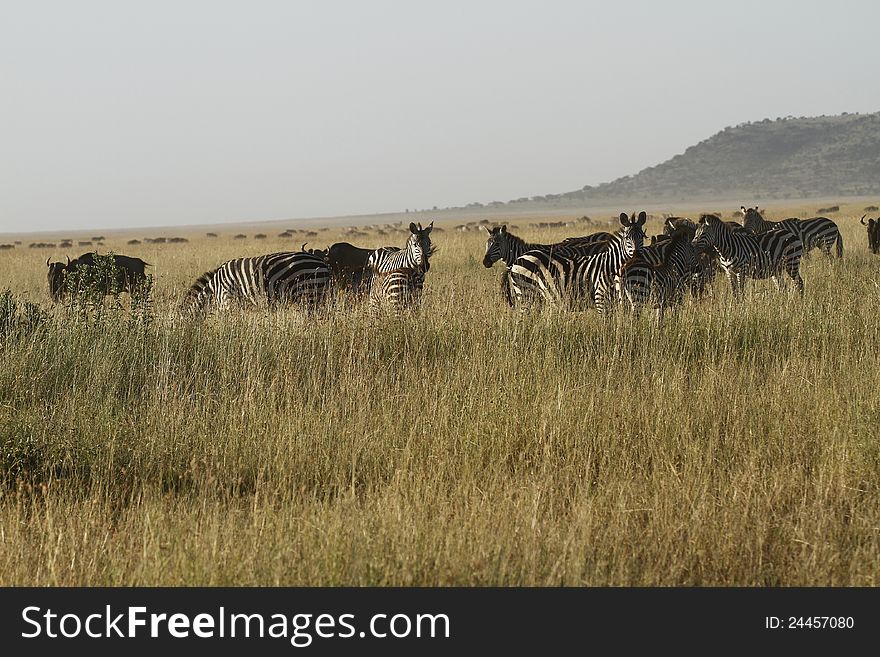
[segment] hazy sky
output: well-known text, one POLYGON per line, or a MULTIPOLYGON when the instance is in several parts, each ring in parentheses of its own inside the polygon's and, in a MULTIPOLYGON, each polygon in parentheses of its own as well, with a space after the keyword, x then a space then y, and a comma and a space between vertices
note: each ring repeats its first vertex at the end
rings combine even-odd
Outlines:
POLYGON ((731 2, 421 1, 87 1, 0 0, 0 231, 129 227, 359 214, 483 202, 571 190, 610 180, 660 162, 729 125, 771 117, 880 111, 880 1, 731 2))

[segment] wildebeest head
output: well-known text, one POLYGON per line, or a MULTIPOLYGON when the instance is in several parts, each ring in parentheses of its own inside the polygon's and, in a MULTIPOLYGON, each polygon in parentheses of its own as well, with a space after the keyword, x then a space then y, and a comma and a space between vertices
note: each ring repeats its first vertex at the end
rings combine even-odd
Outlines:
POLYGON ((411 233, 407 246, 412 253, 416 264, 422 271, 427 272, 430 266, 429 259, 434 250, 429 236, 433 226, 433 220, 428 226, 423 228, 420 222, 418 225, 412 221, 409 226, 411 233))
POLYGON ((70 265, 70 260, 68 256, 66 264, 61 262, 51 262, 48 258, 46 262, 48 269, 48 281, 50 298, 54 301, 58 301, 63 296, 64 288, 64 281, 68 266, 70 265))
POLYGON ((868 223, 865 223, 865 219, 866 215, 863 215, 859 222, 868 228, 867 229, 869 250, 876 255, 880 250, 880 218, 876 219, 868 219, 868 223))

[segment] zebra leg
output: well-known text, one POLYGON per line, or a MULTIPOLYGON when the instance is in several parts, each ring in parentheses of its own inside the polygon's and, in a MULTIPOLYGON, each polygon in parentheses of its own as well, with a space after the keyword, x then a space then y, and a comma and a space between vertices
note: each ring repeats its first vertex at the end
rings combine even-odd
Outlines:
POLYGON ((741 276, 737 273, 729 269, 728 273, 728 277, 731 285, 732 293, 735 299, 738 300, 742 297, 742 283, 741 276))
POLYGON ((802 259, 796 256, 790 257, 784 257, 783 264, 785 271, 794 282, 798 289, 800 295, 803 296, 804 292, 804 284, 799 271, 801 260, 802 259))

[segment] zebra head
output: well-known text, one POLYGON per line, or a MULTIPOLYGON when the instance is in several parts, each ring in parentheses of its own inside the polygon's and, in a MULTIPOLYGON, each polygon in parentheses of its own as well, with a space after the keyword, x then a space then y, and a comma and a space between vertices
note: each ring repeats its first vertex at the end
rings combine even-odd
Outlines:
POLYGON ((746 208, 742 205, 740 209, 743 216, 743 226, 748 229, 754 232, 761 232, 761 229, 764 223, 764 218, 759 212, 757 206, 753 208, 746 208))
POLYGON ((409 226, 411 233, 407 245, 407 249, 415 266, 424 272, 428 271, 430 266, 429 259, 434 250, 429 236, 433 226, 433 220, 428 226, 423 228, 420 222, 418 225, 412 221, 409 226))
POLYGON ((495 262, 503 258, 503 245, 507 236, 507 229, 506 225, 493 227, 491 230, 483 225, 483 228, 488 234, 485 254, 483 260, 484 267, 491 268, 495 262))
POLYGON ((701 218, 691 243, 698 252, 706 251, 716 245, 721 231, 727 228, 716 215, 704 214, 701 218))
POLYGON ((641 211, 636 219, 635 213, 628 217, 625 212, 620 214, 619 219, 622 227, 618 232, 622 248, 622 255, 624 259, 628 259, 635 255, 636 251, 643 247, 645 234, 643 228, 647 218, 646 212, 641 211))

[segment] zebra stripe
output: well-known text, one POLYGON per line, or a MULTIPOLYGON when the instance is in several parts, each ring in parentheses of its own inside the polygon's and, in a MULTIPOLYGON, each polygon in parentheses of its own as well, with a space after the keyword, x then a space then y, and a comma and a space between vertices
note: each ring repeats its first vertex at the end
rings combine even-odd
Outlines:
POLYGON ((326 261, 317 255, 303 252, 282 252, 262 256, 233 259, 200 276, 191 287, 182 301, 181 311, 193 315, 202 312, 212 303, 222 310, 234 302, 256 305, 264 301, 272 305, 279 303, 298 303, 305 306, 314 306, 323 298, 329 286, 330 272, 326 261))
POLYGON ((766 221, 756 208, 747 208, 741 206, 745 227, 757 234, 761 234, 775 230, 787 230, 797 235, 803 244, 805 255, 814 248, 819 248, 827 257, 832 257, 831 248, 836 245, 836 257, 843 257, 843 240, 836 223, 826 217, 818 217, 804 220, 793 218, 780 221, 766 221))
POLYGON ((699 250, 712 248, 718 253, 721 266, 728 275, 734 295, 739 298, 742 294, 745 278, 763 279, 772 277, 781 291, 782 287, 782 272, 787 273, 797 285, 799 292, 803 295, 804 284, 799 271, 800 262, 803 254, 803 244, 795 233, 784 230, 776 230, 756 236, 745 231, 735 232, 728 227, 715 215, 704 215, 701 219, 692 245, 699 250))
POLYGON ((674 303, 681 303, 685 291, 691 288, 692 276, 698 265, 696 251, 690 242, 694 232, 687 226, 680 228, 667 239, 653 246, 641 249, 630 259, 623 264, 616 279, 616 287, 619 298, 628 302, 635 312, 652 301, 660 319, 665 306, 674 303))
POLYGON ((530 243, 507 231, 506 225, 489 229, 484 227, 487 233, 487 240, 483 263, 484 267, 491 268, 499 259, 508 267, 518 258, 525 253, 531 251, 541 251, 566 256, 584 255, 595 251, 589 250, 596 245, 600 247, 613 238, 613 233, 599 232, 587 236, 567 238, 561 242, 553 244, 530 243))
POLYGON ((557 252, 531 251, 520 256, 510 267, 509 281, 515 305, 548 303, 576 307, 588 303, 604 314, 614 299, 614 278, 624 261, 630 258, 642 247, 644 238, 643 226, 646 219, 646 212, 640 212, 638 219, 622 213, 619 219, 622 226, 604 246, 600 252, 589 255, 565 256, 557 252))
POLYGON ((429 235, 433 227, 433 222, 424 228, 419 224, 411 223, 409 227, 411 232, 406 245, 402 250, 396 247, 382 247, 373 251, 367 259, 367 268, 375 273, 386 273, 394 270, 414 268, 424 272, 430 269, 429 258, 434 251, 429 235))
POLYGON ((384 305, 397 309, 404 309, 416 305, 420 302, 425 278, 424 272, 416 268, 404 268, 374 274, 371 283, 370 297, 371 306, 374 310, 384 305))

